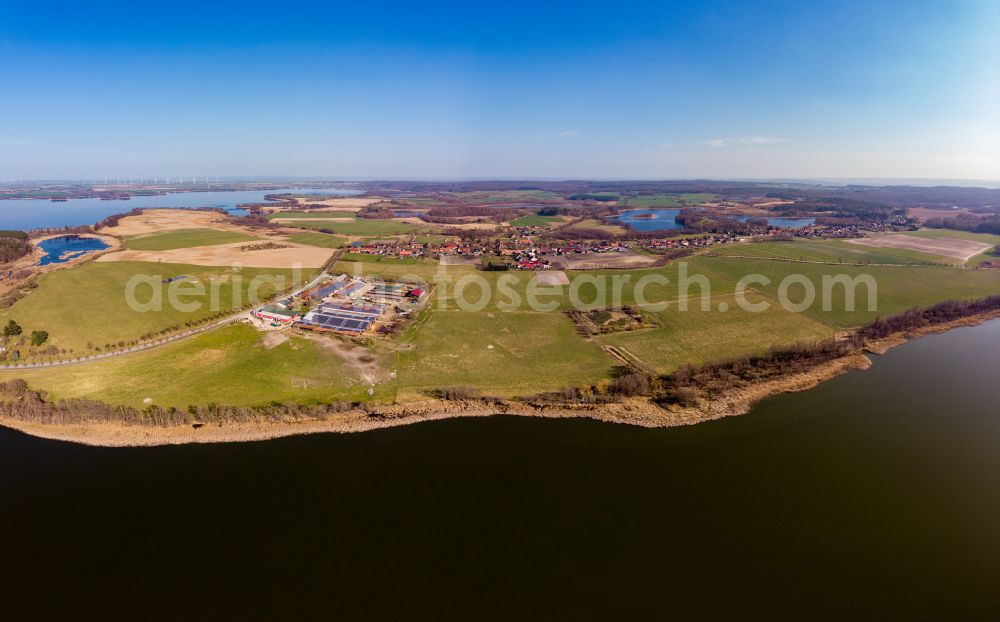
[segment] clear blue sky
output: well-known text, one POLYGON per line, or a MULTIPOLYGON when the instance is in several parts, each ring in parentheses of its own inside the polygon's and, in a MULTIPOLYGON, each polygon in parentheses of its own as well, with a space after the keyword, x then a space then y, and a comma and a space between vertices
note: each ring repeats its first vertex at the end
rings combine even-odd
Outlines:
POLYGON ((193 175, 289 175, 351 177, 597 177, 601 178, 758 177, 865 177, 1000 178, 1000 3, 993 0, 946 2, 667 2, 344 3, 316 9, 297 2, 186 3, 8 2, 0 10, 0 177, 30 178, 193 175))

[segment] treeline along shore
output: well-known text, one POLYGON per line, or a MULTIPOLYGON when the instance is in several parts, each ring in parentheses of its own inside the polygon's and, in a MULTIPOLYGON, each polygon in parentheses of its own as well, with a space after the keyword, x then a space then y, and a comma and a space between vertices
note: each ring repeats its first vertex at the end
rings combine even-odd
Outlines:
POLYGON ((86 399, 52 400, 20 379, 0 383, 0 424, 35 435, 96 445, 143 445, 254 440, 305 433, 359 431, 451 417, 508 414, 550 417, 590 417, 595 419, 653 427, 684 425, 745 413, 755 402, 774 394, 807 389, 849 370, 866 368, 870 363, 863 352, 881 353, 914 337, 1000 317, 1000 294, 970 301, 949 301, 879 319, 838 339, 771 348, 765 354, 732 358, 697 366, 686 366, 664 376, 622 366, 617 377, 592 386, 573 387, 523 398, 504 399, 479 395, 473 387, 441 388, 425 402, 390 405, 342 402, 314 405, 275 403, 258 407, 238 407, 215 404, 165 408, 153 404, 141 409, 86 399))

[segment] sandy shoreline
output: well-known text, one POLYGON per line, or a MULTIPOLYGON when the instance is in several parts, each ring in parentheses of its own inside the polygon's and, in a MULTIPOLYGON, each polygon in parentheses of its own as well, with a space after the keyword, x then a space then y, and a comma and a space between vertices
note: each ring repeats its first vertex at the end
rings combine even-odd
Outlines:
MULTIPOLYGON (((864 354, 856 353, 820 364, 810 370, 736 389, 720 397, 691 406, 661 407, 644 398, 633 398, 610 404, 545 405, 506 400, 493 402, 432 400, 380 407, 367 412, 358 410, 330 415, 324 419, 206 424, 196 429, 190 425, 159 427, 102 423, 68 424, 42 424, 0 416, 0 425, 42 438, 106 447, 136 447, 187 444, 260 441, 303 434, 360 432, 451 418, 505 415, 558 418, 588 417, 595 420, 653 428, 683 426, 748 413, 756 403, 775 395, 812 389, 821 383, 853 370, 867 370, 873 362, 864 354)), ((1000 316, 1000 312, 973 316, 888 337, 867 345, 866 351, 880 354, 921 336, 946 332, 954 328, 977 325, 1000 316)))

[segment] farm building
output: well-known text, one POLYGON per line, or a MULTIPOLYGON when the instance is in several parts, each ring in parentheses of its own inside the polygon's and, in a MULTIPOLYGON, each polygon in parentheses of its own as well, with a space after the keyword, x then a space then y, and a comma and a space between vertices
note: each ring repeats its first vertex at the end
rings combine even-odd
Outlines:
POLYGON ((268 304, 254 312, 255 316, 263 320, 273 322, 285 324, 290 323, 298 319, 298 315, 291 311, 282 307, 276 305, 268 304))
POLYGON ((376 283, 369 293, 369 298, 378 302, 391 303, 397 303, 401 302, 405 299, 406 293, 405 286, 398 284, 376 283))

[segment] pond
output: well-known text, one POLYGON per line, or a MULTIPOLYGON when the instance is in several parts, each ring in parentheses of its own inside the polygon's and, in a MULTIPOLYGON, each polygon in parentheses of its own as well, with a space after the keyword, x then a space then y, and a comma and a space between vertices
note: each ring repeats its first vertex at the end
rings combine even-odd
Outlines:
POLYGON ((42 266, 50 264, 64 263, 89 252, 106 249, 110 246, 98 238, 73 235, 67 235, 47 239, 40 242, 39 247, 46 253, 37 264, 42 266))

